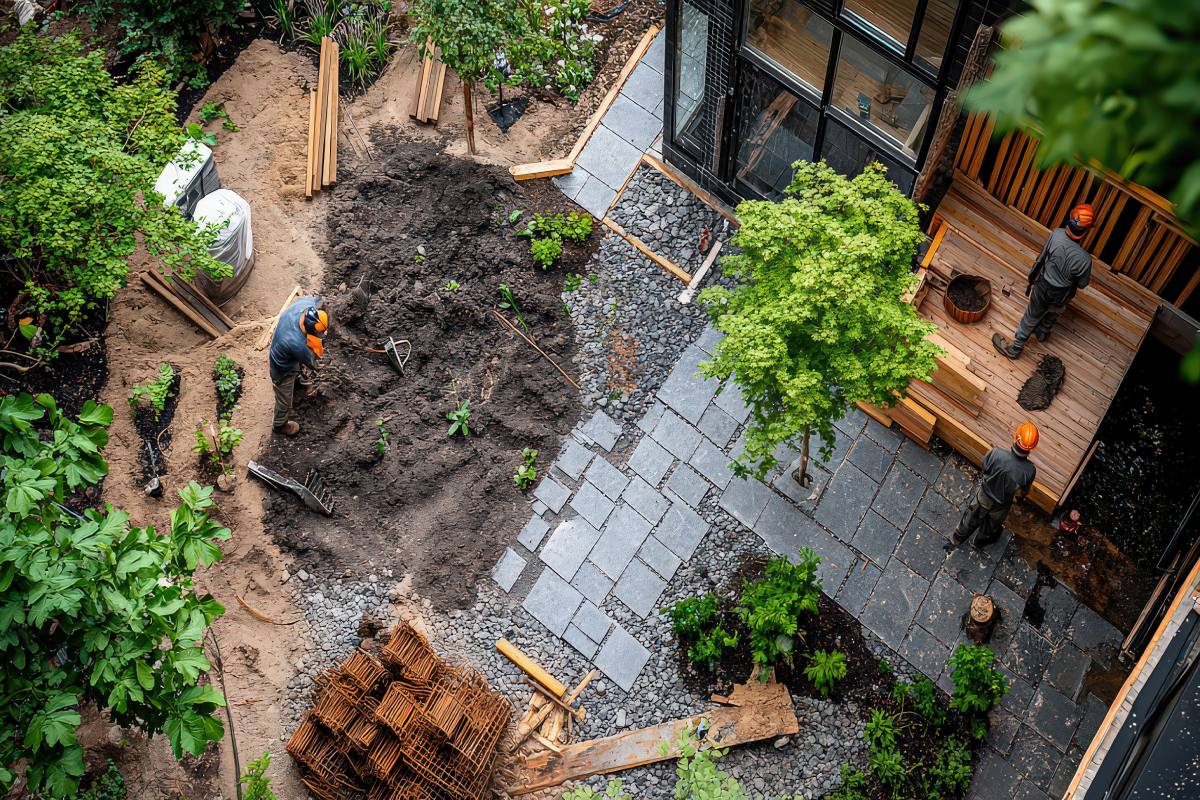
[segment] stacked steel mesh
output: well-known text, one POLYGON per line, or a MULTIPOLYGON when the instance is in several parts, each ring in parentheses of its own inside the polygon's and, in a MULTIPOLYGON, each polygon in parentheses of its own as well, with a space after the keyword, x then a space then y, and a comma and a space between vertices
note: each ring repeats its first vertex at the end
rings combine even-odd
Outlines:
POLYGON ((486 795, 495 763, 497 746, 506 729, 511 709, 505 697, 490 691, 484 678, 475 670, 442 662, 422 635, 406 622, 393 629, 379 659, 360 648, 336 668, 319 676, 311 710, 287 743, 287 751, 302 767, 304 784, 315 797, 327 800, 479 800, 486 795))

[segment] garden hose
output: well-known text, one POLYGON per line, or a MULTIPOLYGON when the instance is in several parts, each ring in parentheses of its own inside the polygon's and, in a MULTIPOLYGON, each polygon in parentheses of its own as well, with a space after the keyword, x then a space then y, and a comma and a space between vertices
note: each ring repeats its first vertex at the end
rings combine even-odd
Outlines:
POLYGON ((232 708, 224 680, 223 665, 223 660, 215 633, 210 628, 206 632, 206 636, 210 638, 216 654, 217 672, 221 685, 222 694, 225 698, 225 709, 228 723, 228 727, 235 770, 235 786, 238 800, 243 800, 243 790, 242 790, 240 761, 236 739, 236 733, 232 713, 232 708))
POLYGON ((624 0, 619 5, 610 11, 601 13, 591 12, 587 14, 586 19, 590 21, 601 22, 610 22, 622 13, 628 4, 629 0, 624 0))

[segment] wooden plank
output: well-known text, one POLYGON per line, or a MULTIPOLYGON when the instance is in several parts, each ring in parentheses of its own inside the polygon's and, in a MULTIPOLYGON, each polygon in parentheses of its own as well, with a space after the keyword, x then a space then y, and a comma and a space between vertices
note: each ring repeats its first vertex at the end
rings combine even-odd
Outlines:
POLYGON ((332 84, 330 122, 331 128, 330 132, 331 138, 330 152, 331 166, 329 184, 337 184, 339 120, 340 98, 340 46, 334 41, 332 47, 333 51, 331 68, 332 72, 331 79, 332 84))
POLYGON ((221 333, 229 332, 237 323, 229 317, 217 306, 199 289, 192 284, 174 276, 167 286, 196 310, 214 323, 221 333))
POLYGON ((702 723, 708 723, 703 743, 707 746, 721 748, 798 733, 799 726, 788 691, 781 683, 766 684, 774 688, 770 695, 740 706, 714 708, 708 712, 654 726, 563 747, 561 754, 537 753, 527 759, 516 785, 504 789, 508 795, 520 795, 559 785, 569 780, 579 780, 590 776, 615 772, 679 757, 678 741, 685 730, 697 730, 702 723))
POLYGON ((600 123, 602 119, 616 99, 625 82, 650 46, 661 27, 657 25, 652 25, 645 33, 629 56, 625 65, 606 95, 589 120, 571 152, 568 158, 573 165, 600 123))
POLYGON ((513 178, 518 181, 558 176, 570 173, 574 169, 571 161, 567 159, 559 159, 512 166, 509 170, 513 178))
POLYGON ((1012 143, 1014 132, 1010 131, 1004 135, 1001 141, 996 155, 993 160, 991 172, 985 185, 989 194, 996 196, 997 192, 997 187, 1006 167, 1008 151, 1012 143))
POLYGON ((314 196, 313 182, 314 160, 314 152, 316 133, 315 127, 316 123, 316 90, 310 90, 308 94, 309 100, 309 110, 306 157, 306 172, 305 195, 306 199, 310 199, 314 196))
POLYGON ((296 285, 291 291, 286 299, 273 319, 271 324, 260 338, 256 344, 256 350, 261 351, 269 345, 280 316, 292 303, 302 295, 302 290, 300 285, 296 285))
POLYGON ((321 42, 317 84, 317 112, 313 186, 314 192, 319 192, 323 185, 324 164, 326 147, 325 143, 327 128, 325 116, 327 111, 326 65, 328 58, 328 38, 324 37, 321 42))
POLYGON ((621 226, 610 218, 604 217, 603 223, 650 259, 686 284, 691 282, 691 275, 673 262, 666 258, 653 252, 637 238, 626 233, 621 226))
POLYGON ((324 118, 325 130, 322 181, 323 186, 331 186, 335 181, 335 168, 334 161, 336 150, 336 114, 338 89, 336 65, 338 58, 338 45, 331 40, 328 48, 329 52, 326 63, 326 74, 324 81, 326 88, 325 101, 326 105, 324 118))
POLYGON ((422 117, 428 85, 429 78, 433 64, 432 55, 434 51, 432 40, 427 38, 425 49, 426 54, 422 60, 421 70, 419 75, 410 116, 418 121, 425 122, 422 117))
POLYGON ((980 144, 976 147, 976 151, 971 161, 968 173, 973 180, 978 180, 984 158, 988 149, 994 129, 994 120, 990 114, 985 117, 983 129, 980 135, 980 144))
POLYGON ((439 119, 447 70, 447 65, 439 59, 436 69, 436 79, 432 91, 432 96, 429 107, 428 121, 436 126, 439 119))
POLYGON ((710 249, 701 267, 693 276, 687 287, 681 293, 678 299, 681 304, 685 304, 690 303, 698 289, 699 285, 716 260, 723 245, 722 240, 716 240, 710 249))
POLYGON ((555 696, 561 698, 565 696, 568 688, 504 637, 496 642, 496 649, 510 661, 555 696))
POLYGON ((1200 266, 1196 266, 1191 277, 1183 289, 1181 290, 1174 303, 1175 306, 1182 306, 1190 297, 1200 285, 1200 266))
POLYGON ((911 398, 904 397, 888 409, 888 413, 900 427, 902 431, 915 441, 927 447, 932 437, 936 420, 935 416, 911 398))
POLYGON ((855 404, 861 410, 881 425, 891 428, 892 418, 886 411, 878 406, 863 401, 859 401, 855 404))
POLYGON ((186 318, 211 337, 217 338, 221 335, 213 325, 172 292, 163 284, 152 279, 146 271, 140 274, 143 283, 175 308, 186 318))

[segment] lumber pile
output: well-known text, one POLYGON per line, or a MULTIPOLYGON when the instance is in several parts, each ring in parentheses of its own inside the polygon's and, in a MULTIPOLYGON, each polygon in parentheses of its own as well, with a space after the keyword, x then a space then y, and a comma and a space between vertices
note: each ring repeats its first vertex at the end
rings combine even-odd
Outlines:
POLYGON ((574 705, 584 690, 599 672, 592 670, 571 690, 505 638, 496 642, 497 650, 527 674, 527 681, 533 689, 528 708, 518 722, 516 729, 506 748, 507 752, 515 752, 530 738, 550 753, 557 754, 562 751, 561 745, 568 742, 575 723, 582 723, 586 716, 586 710, 574 705))
POLYGON ((337 178, 337 148, 339 101, 339 45, 329 37, 322 37, 321 44, 317 86, 309 92, 309 122, 305 196, 310 199, 323 188, 335 185, 337 178))
POLYGON ((485 679, 473 669, 444 663, 417 629, 404 622, 393 629, 378 657, 360 648, 338 667, 321 674, 312 696, 313 704, 285 748, 301 767, 303 784, 320 800, 347 800, 351 798, 445 798, 449 800, 481 800, 488 795, 499 743, 506 729, 512 709, 504 696, 490 691, 485 679))
POLYGON ((425 50, 426 55, 423 60, 412 110, 409 115, 419 122, 437 124, 439 118, 447 67, 440 59, 440 49, 434 46, 432 40, 427 40, 425 50))
POLYGON ((168 280, 152 269, 140 274, 141 279, 146 286, 165 300, 186 318, 210 336, 216 338, 228 332, 235 325, 234 321, 225 314, 200 291, 190 284, 176 276, 168 280))

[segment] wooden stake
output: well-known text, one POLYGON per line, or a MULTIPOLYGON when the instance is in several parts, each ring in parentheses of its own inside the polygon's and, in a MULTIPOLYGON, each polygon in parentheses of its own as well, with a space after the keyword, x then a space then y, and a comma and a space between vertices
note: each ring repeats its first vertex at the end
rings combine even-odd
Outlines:
POLYGON ((567 693, 567 687, 555 678, 526 654, 506 639, 502 638, 496 642, 496 649, 531 678, 546 688, 549 694, 561 698, 567 693))
POLYGON ((558 370, 562 376, 577 390, 581 389, 579 384, 556 362, 525 334, 495 309, 492 311, 500 321, 513 332, 523 339, 558 370))
POLYGON ((468 151, 472 156, 476 154, 473 111, 473 97, 472 84, 467 81, 463 81, 463 86, 465 106, 464 106, 466 121, 466 131, 468 147, 468 151))
MULTIPOLYGON (((518 725, 514 739, 508 748, 508 752, 513 752, 540 726, 551 711, 556 708, 555 704, 546 702, 537 713, 533 715, 526 725, 518 725)), ((593 668, 563 700, 569 705, 573 704, 594 677, 600 673, 593 668)))
POLYGON ((572 707, 559 698, 552 695, 543 687, 535 681, 527 678, 525 682, 535 689, 538 694, 558 706, 564 712, 573 717, 582 719, 582 710, 572 707))
POLYGON ((306 199, 311 199, 314 194, 313 182, 316 132, 316 120, 317 98, 315 89, 309 91, 309 117, 306 160, 306 174, 305 195, 306 199))

